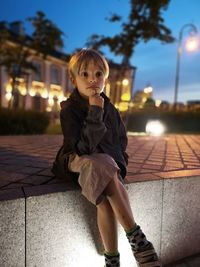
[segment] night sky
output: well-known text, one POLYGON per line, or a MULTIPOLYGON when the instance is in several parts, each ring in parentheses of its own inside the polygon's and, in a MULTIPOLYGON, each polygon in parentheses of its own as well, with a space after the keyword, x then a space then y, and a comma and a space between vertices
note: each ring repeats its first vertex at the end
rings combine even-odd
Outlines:
MULTIPOLYGON (((28 17, 33 17, 38 10, 42 11, 46 14, 47 18, 51 20, 65 33, 64 40, 65 45, 64 52, 71 53, 77 48, 85 47, 85 44, 89 36, 93 34, 102 34, 106 36, 111 36, 121 31, 120 23, 111 23, 105 19, 113 13, 117 13, 123 17, 124 22, 129 14, 129 0, 61 0, 57 1, 43 0, 1 0, 0 7, 0 21, 5 20, 9 22, 20 20, 24 21, 28 17)), ((172 44, 161 44, 158 40, 153 40, 145 44, 143 43, 138 44, 131 59, 131 64, 137 67, 136 77, 134 85, 134 90, 141 90, 149 84, 153 87, 153 98, 173 102, 174 94, 175 73, 177 53, 177 42, 172 44)), ((182 52, 180 68, 180 80, 178 97, 178 101, 184 102, 188 100, 200 100, 200 46, 198 51, 192 53, 184 50, 184 43, 188 35, 189 28, 183 32, 182 52)), ((166 26, 170 28, 174 37, 178 38, 179 32, 182 26, 188 23, 193 23, 200 33, 200 0, 171 0, 168 10, 163 12, 166 26)), ((117 57, 110 53, 108 48, 102 49, 107 58, 111 59, 119 63, 121 62, 121 57, 117 57)), ((30 25, 27 21, 25 24, 28 34, 32 31, 30 25)))

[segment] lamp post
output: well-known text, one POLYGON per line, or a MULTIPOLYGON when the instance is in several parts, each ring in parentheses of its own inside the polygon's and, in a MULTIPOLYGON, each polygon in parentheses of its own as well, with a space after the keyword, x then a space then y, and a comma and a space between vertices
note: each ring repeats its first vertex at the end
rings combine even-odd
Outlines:
POLYGON ((196 35, 198 31, 197 30, 196 26, 190 23, 191 24, 187 24, 183 25, 181 29, 180 29, 178 41, 178 47, 177 58, 176 71, 175 84, 174 101, 174 109, 176 110, 177 101, 178 97, 179 77, 180 69, 180 62, 182 51, 182 47, 181 49, 182 43, 182 37, 184 29, 188 28, 190 29, 189 34, 193 36, 194 35, 196 35))

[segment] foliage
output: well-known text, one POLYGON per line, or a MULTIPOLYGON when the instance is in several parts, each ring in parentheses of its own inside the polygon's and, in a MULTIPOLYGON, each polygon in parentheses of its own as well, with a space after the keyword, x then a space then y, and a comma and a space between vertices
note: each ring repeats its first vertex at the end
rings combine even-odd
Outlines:
MULTIPOLYGON (((6 71, 12 80, 12 97, 10 102, 13 103, 14 93, 16 89, 17 79, 19 77, 25 77, 25 79, 27 79, 29 74, 28 70, 35 70, 35 67, 32 62, 29 61, 31 54, 30 50, 28 49, 29 43, 29 41, 23 32, 18 34, 9 30, 7 24, 4 22, 0 22, 1 41, 0 52, 0 66, 5 66, 6 71), (13 38, 15 40, 13 45, 12 41, 13 40, 13 38)), ((16 21, 18 22, 13 22, 12 24, 20 28, 22 28, 23 23, 20 21, 16 21)))
MULTIPOLYGON (((129 131, 138 132, 145 132, 146 123, 150 120, 160 120, 166 127, 168 133, 179 133, 200 132, 200 123, 199 125, 200 117, 200 112, 194 111, 163 111, 152 109, 144 109, 142 110, 133 110, 128 116, 127 130, 129 131)), ((125 117, 125 114, 122 114, 122 117, 125 117)))
POLYGON ((62 131, 60 123, 58 124, 54 124, 50 123, 47 128, 45 132, 47 134, 53 135, 62 134, 62 131))
MULTIPOLYGON (((141 41, 147 42, 153 38, 159 40, 164 43, 169 43, 174 41, 174 38, 171 34, 171 30, 165 26, 163 17, 162 16, 162 11, 167 9, 169 4, 170 0, 130 0, 130 11, 127 22, 122 22, 121 26, 123 30, 118 34, 112 37, 108 37, 101 35, 97 35, 95 34, 90 37, 87 43, 87 45, 91 46, 97 49, 102 46, 108 46, 113 53, 117 55, 124 55, 124 62, 128 62, 128 59, 133 55, 135 46, 141 41)), ((112 22, 118 22, 122 19, 118 14, 113 14, 109 20, 112 22)))
POLYGON ((53 22, 46 18, 45 14, 43 12, 39 11, 38 10, 35 17, 31 17, 27 19, 32 23, 32 24, 34 28, 34 31, 32 35, 33 40, 32 47, 37 51, 41 53, 46 57, 49 53, 53 51, 57 48, 62 48, 64 44, 63 43, 62 37, 63 33, 53 22))
POLYGON ((26 110, 28 111, 22 110, 12 110, 4 108, 0 109, 0 135, 5 135, 36 134, 40 134, 44 133, 49 123, 49 115, 46 113, 42 113, 34 111, 26 110))
POLYGON ((144 104, 144 108, 154 108, 155 106, 155 100, 152 98, 147 98, 147 99, 144 104))
POLYGON ((10 107, 12 107, 14 100, 14 94, 17 89, 17 78, 21 77, 25 78, 25 81, 28 82, 28 76, 31 70, 36 71, 35 65, 30 61, 30 57, 34 54, 38 54, 42 53, 44 58, 58 47, 63 47, 63 42, 61 37, 62 33, 56 25, 47 18, 43 12, 38 11, 34 17, 28 19, 32 24, 35 29, 31 37, 26 35, 23 25, 23 22, 19 21, 15 21, 10 24, 4 21, 0 21, 0 66, 5 66, 6 71, 11 79, 12 81, 12 90, 11 94, 10 107), (18 31, 14 30, 18 28, 18 31), (29 48, 33 48, 32 50, 29 48))

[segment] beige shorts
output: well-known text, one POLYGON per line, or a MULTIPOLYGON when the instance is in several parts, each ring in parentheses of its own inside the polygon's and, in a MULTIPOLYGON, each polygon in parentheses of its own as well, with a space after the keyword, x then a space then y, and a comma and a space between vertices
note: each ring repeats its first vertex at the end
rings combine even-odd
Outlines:
POLYGON ((102 201, 105 196, 103 193, 104 190, 110 181, 114 178, 116 173, 120 174, 119 173, 120 170, 117 164, 112 157, 107 154, 103 153, 94 153, 90 155, 79 156, 75 154, 70 155, 68 165, 69 170, 73 172, 78 172, 79 174, 78 182, 81 188, 83 195, 91 202, 96 205, 97 205, 102 201))

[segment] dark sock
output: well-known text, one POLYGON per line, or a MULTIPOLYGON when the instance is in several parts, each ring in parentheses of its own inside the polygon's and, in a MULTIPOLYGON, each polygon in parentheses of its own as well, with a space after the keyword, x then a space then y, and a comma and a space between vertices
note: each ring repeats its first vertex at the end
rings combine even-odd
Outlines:
POLYGON ((140 228, 139 224, 138 226, 137 224, 134 228, 127 230, 126 231, 126 235, 128 239, 133 251, 139 251, 144 249, 149 243, 149 242, 146 238, 146 237, 140 228))
POLYGON ((105 259, 105 263, 106 265, 104 266, 109 267, 119 267, 120 265, 120 256, 119 252, 109 253, 110 252, 106 252, 104 253, 105 259))
POLYGON ((125 231, 127 235, 132 234, 137 228, 137 224, 135 223, 134 227, 130 229, 126 229, 128 230, 125 229, 125 231))
POLYGON ((156 253, 152 244, 152 243, 147 240, 146 237, 140 228, 140 226, 136 225, 137 226, 133 228, 126 231, 126 235, 130 244, 134 255, 137 262, 145 264, 146 263, 153 263, 155 267, 159 267, 162 265, 161 264, 158 259, 157 253, 156 253), (145 250, 145 254, 141 254, 144 252, 145 250))

